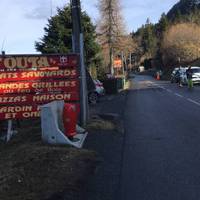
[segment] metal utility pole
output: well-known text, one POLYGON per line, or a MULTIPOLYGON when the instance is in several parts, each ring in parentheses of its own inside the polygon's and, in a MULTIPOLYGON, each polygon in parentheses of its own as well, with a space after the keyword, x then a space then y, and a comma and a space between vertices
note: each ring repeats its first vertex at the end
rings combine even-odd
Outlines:
POLYGON ((79 54, 80 56, 79 70, 80 76, 80 122, 82 126, 86 125, 88 118, 89 111, 88 110, 88 95, 87 88, 86 75, 86 71, 84 63, 84 50, 83 33, 81 23, 81 9, 80 0, 71 0, 71 10, 72 14, 73 34, 72 38, 73 48, 73 52, 79 54))

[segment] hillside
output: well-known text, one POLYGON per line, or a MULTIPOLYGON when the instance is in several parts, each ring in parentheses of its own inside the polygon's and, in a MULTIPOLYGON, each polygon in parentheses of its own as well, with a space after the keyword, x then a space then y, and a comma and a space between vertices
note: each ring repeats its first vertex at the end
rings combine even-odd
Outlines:
POLYGON ((190 14, 196 9, 200 9, 200 0, 180 0, 177 4, 176 3, 168 13, 167 15, 168 19, 173 20, 179 16, 180 15, 186 15, 190 14))

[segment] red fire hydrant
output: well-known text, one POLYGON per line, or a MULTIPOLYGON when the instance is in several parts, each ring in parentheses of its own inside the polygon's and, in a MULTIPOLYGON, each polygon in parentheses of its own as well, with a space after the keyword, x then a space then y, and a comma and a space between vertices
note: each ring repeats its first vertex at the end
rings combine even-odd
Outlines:
POLYGON ((63 113, 63 121, 64 127, 65 131, 64 129, 64 134, 71 140, 73 140, 73 138, 76 134, 77 115, 77 111, 76 106, 75 104, 66 103, 64 104, 63 113))

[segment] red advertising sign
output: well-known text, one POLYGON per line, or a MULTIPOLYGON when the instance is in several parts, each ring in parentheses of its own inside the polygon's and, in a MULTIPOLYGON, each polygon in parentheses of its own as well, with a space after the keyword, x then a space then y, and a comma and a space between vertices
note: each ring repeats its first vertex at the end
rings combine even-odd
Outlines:
POLYGON ((65 91, 66 92, 70 92, 77 91, 79 87, 78 81, 76 80, 56 80, 39 82, 39 79, 38 81, 28 82, 12 82, 0 83, 0 94, 4 94, 21 93, 35 93, 54 92, 61 92, 65 91))
POLYGON ((0 69, 5 70, 23 70, 35 68, 35 69, 50 68, 57 67, 61 68, 72 67, 77 67, 78 65, 78 56, 74 54, 69 55, 65 55, 64 54, 60 55, 1 55, 0 58, 0 69))
POLYGON ((6 71, 4 72, 0 72, 0 83, 5 82, 15 81, 34 80, 38 80, 43 81, 41 80, 57 79, 76 78, 78 77, 77 69, 75 68, 71 68, 67 69, 60 69, 46 70, 48 69, 42 70, 35 70, 13 72, 6 71))
POLYGON ((122 66, 122 60, 120 59, 115 59, 114 62, 114 68, 121 68, 122 66))
MULTIPOLYGON (((34 105, 26 105, 22 106, 1 106, 0 109, 0 119, 18 119, 31 118, 35 118, 40 117, 40 106, 34 105)), ((78 111, 78 113, 80 108, 79 104, 76 104, 76 107, 78 111)))
POLYGON ((0 107, 0 119, 17 119, 28 118, 39 117, 40 115, 40 111, 39 106, 34 105, 25 105, 23 106, 6 106, 0 107))
POLYGON ((78 55, 72 54, 70 55, 10 55, 0 56, 0 120, 9 119, 18 119, 38 117, 40 116, 39 106, 52 101, 58 100, 62 100, 69 102, 78 103, 79 99, 79 79, 78 70, 79 59, 78 55))
POLYGON ((57 100, 72 101, 78 101, 79 99, 79 94, 75 92, 70 92, 72 93, 55 93, 33 94, 13 95, 15 94, 5 95, 0 95, 0 105, 10 105, 14 104, 17 105, 40 104, 57 100))

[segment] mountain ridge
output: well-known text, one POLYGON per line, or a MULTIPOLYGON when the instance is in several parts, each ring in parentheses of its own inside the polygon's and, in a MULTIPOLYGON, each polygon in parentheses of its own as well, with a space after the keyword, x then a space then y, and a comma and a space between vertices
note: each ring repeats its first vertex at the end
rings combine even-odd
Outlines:
POLYGON ((185 15, 190 14, 196 9, 200 9, 200 0, 181 0, 173 6, 169 11, 167 14, 168 19, 174 20, 172 19, 174 19, 179 15, 185 15))

